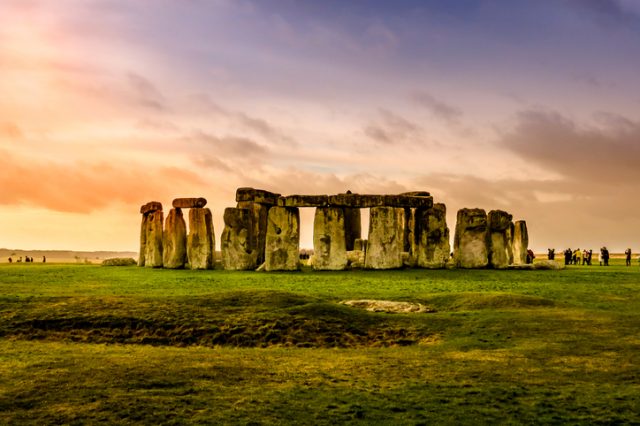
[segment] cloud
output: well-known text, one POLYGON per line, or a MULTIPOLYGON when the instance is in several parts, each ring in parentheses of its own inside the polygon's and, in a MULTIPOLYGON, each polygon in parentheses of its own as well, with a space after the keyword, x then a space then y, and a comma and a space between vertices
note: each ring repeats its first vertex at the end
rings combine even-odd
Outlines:
POLYGON ((16 124, 11 122, 0 123, 0 138, 2 139, 6 138, 12 140, 21 140, 24 136, 23 132, 20 127, 16 124))
POLYGON ((602 127, 582 126, 557 112, 537 110, 527 110, 517 114, 514 128, 503 135, 498 145, 513 152, 524 159, 577 182, 605 183, 611 185, 640 180, 640 143, 640 123, 621 116, 601 113, 597 117, 602 127))
POLYGON ((392 145, 401 144, 407 142, 424 142, 424 135, 421 128, 416 124, 401 116, 389 110, 380 108, 378 111, 378 122, 367 125, 364 129, 365 135, 377 142, 384 145, 392 145))
POLYGON ((161 167, 149 168, 136 163, 114 165, 106 162, 84 162, 71 165, 21 158, 8 152, 0 152, 0 169, 4 171, 0 176, 0 205, 29 205, 62 212, 85 213, 96 211, 117 203, 136 205, 152 199, 165 199, 174 197, 176 193, 183 192, 185 188, 203 188, 207 185, 198 175, 190 171, 172 167, 161 167))
POLYGON ((134 91, 138 103, 142 106, 156 110, 166 110, 166 101, 164 97, 160 92, 157 87, 146 78, 140 75, 133 73, 127 73, 127 82, 134 91))
POLYGON ((521 179, 488 179, 472 175, 430 174, 415 179, 416 185, 432 193, 435 202, 444 202, 447 207, 447 218, 450 229, 455 229, 456 213, 460 208, 482 208, 486 210, 502 209, 514 215, 514 220, 526 220, 529 230, 530 246, 539 251, 552 247, 563 249, 567 247, 597 248, 603 245, 611 246, 615 250, 621 251, 632 242, 640 239, 640 231, 637 227, 636 185, 616 186, 609 184, 599 186, 590 181, 558 179, 554 180, 542 180, 526 176, 521 179))
POLYGON ((455 124, 462 118, 463 114, 461 110, 434 97, 428 93, 423 91, 417 91, 411 94, 411 98, 414 103, 428 110, 433 116, 450 124, 455 124))
POLYGON ((620 25, 627 26, 637 25, 640 20, 640 8, 635 0, 564 0, 572 7, 583 12, 601 26, 609 28, 618 28, 620 25))
POLYGON ((248 163, 255 166, 259 166, 265 163, 267 159, 271 157, 271 152, 268 147, 246 137, 232 136, 228 136, 220 137, 213 134, 202 131, 196 131, 185 138, 187 142, 204 144, 207 148, 207 151, 211 151, 218 157, 227 160, 232 160, 237 164, 248 163))

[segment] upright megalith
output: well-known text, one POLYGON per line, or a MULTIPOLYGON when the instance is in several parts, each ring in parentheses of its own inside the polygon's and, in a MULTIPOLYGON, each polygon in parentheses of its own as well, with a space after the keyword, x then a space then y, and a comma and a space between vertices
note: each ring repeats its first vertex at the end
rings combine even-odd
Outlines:
POLYGON ((416 252, 415 257, 417 266, 423 268, 428 268, 432 269, 443 268, 447 265, 450 257, 450 233, 446 221, 446 206, 441 203, 435 203, 431 209, 416 209, 414 213, 416 252))
POLYGON ((406 267, 414 267, 416 263, 417 247, 416 234, 415 211, 420 209, 404 208, 404 221, 403 244, 403 262, 406 267))
POLYGON ((222 233, 221 240, 221 245, 222 265, 225 270, 254 270, 257 266, 257 252, 252 241, 253 235, 252 215, 251 211, 247 209, 231 208, 226 208, 224 212, 224 221, 225 227, 222 233))
POLYGON ((237 208, 247 209, 251 212, 253 232, 252 233, 252 244, 257 256, 257 263, 262 264, 265 260, 265 249, 267 228, 268 214, 270 208, 277 205, 279 200, 280 194, 270 192, 265 190, 250 188, 238 188, 236 194, 237 208))
POLYGON ((498 269, 502 269, 506 268, 513 263, 512 238, 511 233, 512 215, 504 211, 498 210, 493 210, 489 212, 487 222, 488 231, 487 235, 488 255, 488 262, 490 267, 498 269))
POLYGON ((267 225, 265 252, 265 271, 293 271, 299 269, 299 250, 300 228, 299 209, 292 207, 281 207, 277 206, 269 209, 267 225))
POLYGON ((404 225, 405 211, 403 208, 389 207, 372 207, 370 211, 369 233, 365 258, 365 267, 368 269, 388 269, 401 268, 403 265, 403 259, 402 255, 404 246, 404 225))
POLYGON ((145 251, 145 262, 144 266, 148 267, 159 268, 163 266, 163 214, 162 210, 157 210, 147 214, 146 236, 145 251))
POLYGON ((191 208, 189 212, 189 232, 187 240, 187 254, 189 265, 191 269, 213 269, 214 265, 215 241, 211 210, 207 208, 191 208))
POLYGON ((162 205, 160 202, 152 201, 141 206, 140 211, 142 218, 140 233, 140 249, 139 253, 138 266, 159 267, 163 267, 163 250, 162 245, 163 241, 163 218, 162 205))
POLYGON ((143 267, 145 266, 146 250, 147 226, 148 228, 148 216, 145 214, 143 214, 141 223, 140 234, 140 246, 138 260, 138 266, 143 267))
POLYGON ((346 269, 348 263, 346 246, 345 231, 345 212, 343 208, 337 207, 318 207, 315 212, 313 233, 314 252, 312 265, 315 270, 342 270, 346 269))
POLYGON ((527 221, 521 220, 514 223, 512 239, 513 263, 517 265, 523 265, 527 263, 527 253, 529 240, 526 222, 527 221))
POLYGON ((487 233, 487 216, 485 210, 481 209, 465 209, 458 210, 457 217, 456 230, 454 238, 454 255, 456 267, 464 268, 485 268, 488 264, 487 233))
POLYGON ((184 268, 187 261, 187 231, 186 224, 181 208, 174 208, 170 210, 165 222, 165 227, 163 235, 163 265, 165 268, 176 269, 184 268))
POLYGON ((360 208, 345 207, 344 210, 345 232, 345 236, 346 250, 349 251, 356 249, 354 245, 357 239, 361 239, 361 213, 360 208))

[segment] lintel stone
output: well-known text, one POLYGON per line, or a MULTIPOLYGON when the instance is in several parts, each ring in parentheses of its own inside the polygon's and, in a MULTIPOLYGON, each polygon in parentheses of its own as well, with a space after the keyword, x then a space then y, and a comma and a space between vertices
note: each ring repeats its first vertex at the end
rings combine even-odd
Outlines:
POLYGON ((291 195, 279 197, 278 202, 278 206, 285 207, 327 207, 329 204, 329 195, 291 195))
POLYGON ((424 208, 431 208, 433 204, 433 197, 428 196, 385 195, 359 194, 347 194, 341 194, 329 196, 329 205, 339 207, 355 207, 360 208, 383 207, 401 207, 424 208))
POLYGON ((273 205, 273 206, 277 205, 278 199, 281 194, 275 193, 270 192, 265 190, 257 189, 246 187, 238 188, 236 192, 236 202, 240 202, 249 201, 262 204, 273 205))
POLYGON ((203 208, 207 203, 207 199, 200 197, 198 198, 177 198, 173 200, 172 205, 175 208, 203 208))
POLYGON ((152 201, 145 204, 140 207, 140 213, 144 215, 157 211, 162 211, 163 209, 162 204, 156 201, 152 201))

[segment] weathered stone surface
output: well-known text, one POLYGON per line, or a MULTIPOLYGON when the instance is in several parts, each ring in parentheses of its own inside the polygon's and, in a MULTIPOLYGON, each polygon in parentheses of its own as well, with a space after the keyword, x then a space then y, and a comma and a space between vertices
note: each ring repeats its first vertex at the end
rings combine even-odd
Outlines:
POLYGON ((277 207, 272 207, 269 211, 268 218, 265 251, 265 271, 293 271, 299 269, 299 247, 300 227, 299 208, 277 207))
POLYGON ((163 266, 163 212, 159 210, 146 214, 147 218, 146 231, 145 256, 144 266, 157 268, 163 266))
POLYGON ((554 260, 549 260, 545 259, 529 264, 514 264, 509 266, 509 269, 524 270, 559 270, 567 268, 564 264, 554 260))
POLYGON ((506 268, 513 263, 512 240, 511 231, 512 215, 504 211, 498 210, 493 210, 489 212, 487 221, 488 231, 487 238, 489 267, 500 269, 506 268))
POLYGON ((189 234, 187 240, 187 253, 189 265, 191 269, 213 269, 214 265, 215 242, 211 211, 207 208, 193 208, 189 210, 189 234))
POLYGON ((145 204, 140 207, 140 213, 142 214, 146 214, 157 211, 161 211, 163 210, 162 205, 160 202, 152 201, 145 204))
POLYGON ((366 252, 367 240, 365 239, 358 238, 354 240, 354 246, 353 250, 356 251, 362 251, 363 253, 366 252))
POLYGON ((221 237, 221 245, 222 265, 225 270, 252 270, 257 268, 257 252, 252 241, 253 237, 253 232, 252 213, 249 209, 227 208, 224 213, 224 219, 225 227, 221 237))
POLYGON ((282 196, 278 198, 278 206, 291 207, 324 207, 328 206, 328 202, 329 198, 328 195, 291 195, 287 196, 282 196))
POLYGON ((417 246, 416 244, 415 225, 414 211, 417 209, 404 208, 404 225, 403 248, 404 255, 403 256, 403 265, 409 267, 414 267, 416 263, 417 246))
POLYGON ((435 312, 435 309, 426 306, 419 303, 409 302, 404 302, 380 300, 374 300, 362 299, 360 300, 351 300, 340 302, 343 304, 351 307, 363 309, 372 312, 401 313, 428 313, 435 312))
POLYGON ((512 238, 513 264, 519 265, 526 264, 527 251, 529 239, 526 221, 522 220, 514 223, 512 238))
POLYGON ((370 216, 369 233, 366 253, 365 258, 365 267, 369 269, 388 269, 401 268, 403 264, 402 256, 404 244, 404 209, 391 207, 375 207, 370 209, 370 216))
POLYGON ((143 215, 142 217, 140 233, 140 246, 138 260, 138 266, 142 267, 145 266, 146 248, 147 228, 148 224, 148 220, 149 220, 147 215, 143 215))
POLYGON ((429 197, 432 195, 428 192, 424 191, 410 191, 412 192, 407 192, 399 194, 399 195, 403 196, 420 197, 429 197))
POLYGON ((345 218, 344 209, 339 207, 323 207, 316 209, 314 221, 314 232, 313 239, 314 245, 313 268, 317 270, 345 270, 348 262, 346 252, 345 225, 345 218))
POLYGON ((368 208, 377 207, 415 207, 430 208, 433 204, 433 198, 424 196, 385 195, 355 194, 346 193, 329 196, 329 206, 346 207, 368 208))
POLYGON ((252 249, 256 252, 258 265, 264 263, 265 259, 265 250, 267 227, 268 213, 271 206, 266 204, 256 203, 248 201, 237 202, 237 208, 247 209, 251 212, 252 218, 252 225, 253 229, 251 239, 252 249))
POLYGON ((354 250, 346 252, 348 264, 348 267, 352 269, 361 269, 365 267, 365 251, 361 250, 354 250))
POLYGON ((175 208, 170 210, 165 222, 165 227, 163 235, 163 265, 165 268, 174 269, 184 268, 187 261, 187 233, 186 224, 181 208, 175 208))
POLYGON ((357 248, 354 245, 356 240, 361 239, 361 213, 359 208, 354 208, 344 207, 345 221, 345 232, 346 250, 348 251, 358 249, 363 251, 363 247, 357 248))
POLYGON ((450 236, 449 229, 446 222, 446 205, 437 202, 431 209, 416 209, 414 213, 416 246, 416 266, 423 268, 444 268, 450 260, 450 236))
POLYGON ((207 203, 207 199, 199 197, 201 198, 177 198, 173 200, 172 205, 175 208, 203 208, 207 203))
POLYGON ((236 192, 236 202, 243 202, 247 201, 275 206, 276 205, 281 194, 275 193, 270 192, 265 190, 250 188, 238 188, 236 192))
POLYGON ((456 266, 463 268, 485 268, 488 264, 487 235, 487 216, 485 210, 481 209, 460 209, 457 214, 456 232, 454 238, 454 255, 456 266))

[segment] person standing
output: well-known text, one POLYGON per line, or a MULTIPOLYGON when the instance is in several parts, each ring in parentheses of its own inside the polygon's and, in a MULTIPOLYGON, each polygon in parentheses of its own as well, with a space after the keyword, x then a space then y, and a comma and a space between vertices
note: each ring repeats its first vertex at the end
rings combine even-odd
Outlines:
POLYGON ((605 247, 603 247, 602 253, 602 257, 604 266, 609 266, 609 252, 607 248, 605 247))
POLYGON ((625 252, 626 260, 626 266, 630 266, 631 264, 631 262, 632 252, 630 248, 627 248, 625 252))

